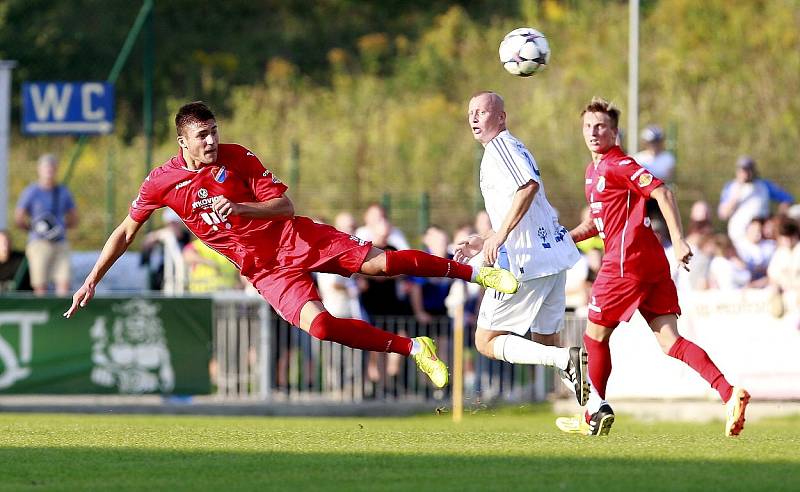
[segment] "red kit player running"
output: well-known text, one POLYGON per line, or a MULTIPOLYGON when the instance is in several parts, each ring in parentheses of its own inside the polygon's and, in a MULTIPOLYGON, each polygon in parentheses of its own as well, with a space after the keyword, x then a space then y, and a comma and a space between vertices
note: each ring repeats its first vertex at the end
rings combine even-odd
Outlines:
POLYGON ((181 107, 175 118, 179 153, 147 176, 130 208, 129 214, 109 237, 99 258, 81 288, 74 294, 72 305, 64 314, 67 318, 93 298, 97 284, 113 264, 126 250, 143 224, 156 209, 167 206, 177 213, 192 232, 207 245, 229 259, 283 318, 319 339, 333 341, 353 348, 411 356, 437 387, 446 386, 448 379, 447 366, 436 356, 436 344, 428 337, 407 338, 383 331, 360 320, 335 318, 325 310, 312 280, 311 272, 337 273, 346 276, 356 273, 380 276, 411 275, 425 277, 449 277, 458 278, 510 293, 517 290, 517 280, 506 270, 484 267, 479 269, 414 250, 385 252, 358 238, 295 214, 293 204, 285 194, 287 187, 262 165, 253 153, 238 145, 219 143, 215 116, 204 103, 194 102, 181 107))
POLYGON ((609 342, 610 336, 621 321, 629 321, 637 308, 648 323, 663 351, 670 356, 683 361, 708 381, 726 403, 727 417, 725 432, 728 436, 738 435, 744 426, 745 409, 750 397, 746 390, 731 386, 702 348, 680 336, 677 330, 677 318, 680 312, 675 284, 671 279, 668 262, 663 248, 651 228, 646 211, 646 199, 655 199, 665 219, 677 261, 686 268, 692 255, 691 249, 685 240, 674 196, 670 188, 627 155, 616 144, 620 111, 603 99, 595 98, 581 113, 584 140, 593 157, 585 173, 585 192, 592 216, 569 233, 576 242, 598 235, 604 240, 605 252, 600 271, 592 288, 588 322, 583 342, 589 355, 589 379, 592 386, 584 419, 559 418, 557 424, 562 430, 597 435, 607 435, 614 420, 614 412, 605 400, 606 385, 612 369, 609 342))

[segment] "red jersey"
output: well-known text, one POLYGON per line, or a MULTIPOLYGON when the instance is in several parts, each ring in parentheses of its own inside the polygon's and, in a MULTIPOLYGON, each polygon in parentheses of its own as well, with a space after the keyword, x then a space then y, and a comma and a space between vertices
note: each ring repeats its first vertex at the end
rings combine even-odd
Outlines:
POLYGON ((605 252, 598 277, 622 277, 653 282, 669 275, 669 266, 662 246, 650 227, 650 220, 646 212, 646 200, 650 197, 650 193, 663 183, 618 147, 613 147, 596 165, 592 162, 587 167, 585 177, 585 193, 596 228, 605 245, 605 252))
POLYGON ((180 152, 159 167, 152 170, 143 183, 138 196, 132 203, 129 213, 134 220, 141 223, 148 219, 154 210, 167 206, 176 212, 190 230, 207 245, 232 261, 244 275, 250 277, 256 272, 276 266, 279 246, 284 240, 293 236, 293 221, 289 219, 268 219, 234 216, 220 217, 212 208, 213 198, 223 195, 233 202, 261 202, 282 196, 288 188, 269 171, 265 169, 257 157, 245 148, 236 144, 219 144, 217 161, 213 164, 206 165, 197 170, 189 170, 180 152))

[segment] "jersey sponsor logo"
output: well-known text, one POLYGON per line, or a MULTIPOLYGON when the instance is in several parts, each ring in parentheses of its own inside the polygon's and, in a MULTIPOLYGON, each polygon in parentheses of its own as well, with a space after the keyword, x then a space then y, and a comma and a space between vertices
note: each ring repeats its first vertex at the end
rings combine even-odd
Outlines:
POLYGON ((219 183, 223 183, 227 177, 227 175, 226 166, 223 165, 214 177, 214 180, 219 183))
POLYGON ((598 179, 597 186, 596 184, 596 189, 598 192, 602 192, 605 188, 606 181, 604 176, 600 176, 598 179))
POLYGON ((210 207, 214 200, 213 198, 207 197, 192 203, 192 208, 193 210, 197 208, 210 208, 210 207))
POLYGON ((271 173, 272 175, 271 179, 274 184, 279 184, 283 182, 273 174, 270 170, 266 170, 262 175, 262 177, 268 177, 271 173))
POLYGON ((644 173, 639 176, 638 181, 638 185, 641 187, 645 187, 651 184, 653 180, 653 178, 652 174, 648 173, 644 173))
POLYGON ((191 181, 191 179, 187 180, 186 180, 179 183, 175 186, 175 190, 178 190, 184 187, 190 183, 191 181))
POLYGON ((207 189, 203 188, 200 188, 197 194, 197 195, 200 199, 204 199, 208 197, 208 193, 207 189))
POLYGON ((356 236, 352 235, 350 235, 350 240, 351 240, 359 244, 359 246, 363 246, 368 242, 356 236))

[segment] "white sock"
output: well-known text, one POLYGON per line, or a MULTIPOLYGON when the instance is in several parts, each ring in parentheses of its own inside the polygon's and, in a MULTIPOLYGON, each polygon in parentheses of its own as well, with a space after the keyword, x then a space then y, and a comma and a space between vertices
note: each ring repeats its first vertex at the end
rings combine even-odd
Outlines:
POLYGON ((501 335, 493 339, 493 352, 496 359, 512 363, 525 364, 531 365, 536 364, 555 367, 562 369, 566 369, 569 358, 569 351, 565 348, 548 346, 540 344, 526 338, 514 335, 501 335))
POLYGON ((422 351, 422 347, 420 342, 416 338, 412 338, 412 345, 411 350, 409 355, 413 356, 421 352, 422 351))
POLYGON ((590 394, 587 403, 586 407, 589 414, 593 414, 598 411, 603 404, 607 404, 607 401, 601 398, 594 388, 593 385, 590 389, 590 394))

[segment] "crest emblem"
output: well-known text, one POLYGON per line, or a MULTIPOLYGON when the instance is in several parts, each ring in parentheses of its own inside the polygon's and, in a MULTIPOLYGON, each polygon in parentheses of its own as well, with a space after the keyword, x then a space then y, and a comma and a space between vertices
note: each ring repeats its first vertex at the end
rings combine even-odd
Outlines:
POLYGON ((597 182, 596 189, 598 192, 602 192, 605 188, 605 178, 604 176, 600 176, 597 182))
POLYGON ((198 197, 202 199, 206 198, 208 197, 208 193, 207 189, 203 188, 201 188, 198 192, 198 197))
POLYGON ((648 173, 642 173, 638 178, 638 183, 640 187, 645 187, 651 184, 653 180, 653 178, 652 174, 648 173))

